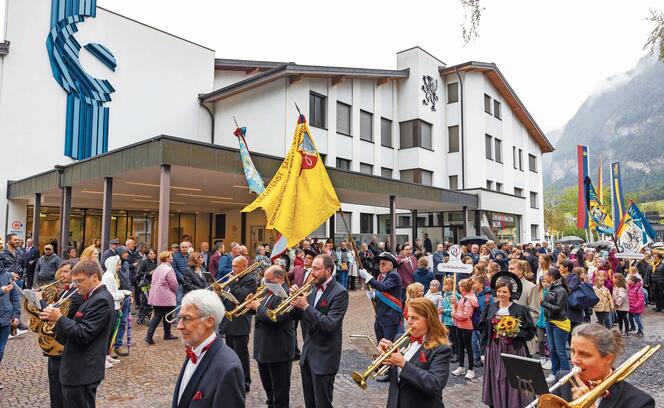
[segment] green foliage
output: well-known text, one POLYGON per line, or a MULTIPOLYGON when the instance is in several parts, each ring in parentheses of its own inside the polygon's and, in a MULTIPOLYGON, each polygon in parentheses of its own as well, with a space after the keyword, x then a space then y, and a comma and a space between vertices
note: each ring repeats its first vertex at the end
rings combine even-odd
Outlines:
POLYGON ((650 15, 646 20, 653 22, 655 25, 643 47, 643 48, 648 50, 650 56, 657 54, 658 59, 660 62, 664 62, 664 12, 657 10, 650 9, 650 15))

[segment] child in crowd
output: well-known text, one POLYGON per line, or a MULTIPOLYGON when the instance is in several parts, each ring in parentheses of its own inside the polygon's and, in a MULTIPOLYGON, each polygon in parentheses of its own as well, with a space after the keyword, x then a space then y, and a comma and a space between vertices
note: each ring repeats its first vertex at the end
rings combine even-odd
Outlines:
POLYGON ((469 279, 465 279, 460 281, 458 285, 462 296, 458 302, 454 296, 451 297, 452 309, 452 316, 457 329, 457 339, 459 351, 459 367, 451 373, 456 376, 465 375, 466 379, 472 380, 476 378, 473 369, 473 364, 474 360, 472 343, 473 325, 472 317, 475 310, 478 306, 477 299, 473 292, 473 281, 469 279), (464 352, 468 355, 467 368, 463 368, 464 358, 464 352))
POLYGON ((633 275, 637 277, 640 281, 643 281, 643 279, 636 266, 630 266, 628 270, 628 277, 633 275))
POLYGON ((434 305, 438 311, 439 318, 442 318, 442 302, 443 296, 440 290, 440 282, 435 279, 430 282, 429 291, 423 296, 430 300, 434 305))
POLYGON ((629 325, 628 321, 629 303, 626 282, 624 276, 620 274, 614 274, 613 279, 614 288, 613 286, 612 296, 618 322, 619 329, 625 337, 629 336, 629 325), (624 333, 623 330, 623 325, 624 327, 624 333))
POLYGON ((408 305, 412 299, 419 298, 423 297, 424 293, 424 288, 422 284, 415 282, 407 286, 406 291, 406 298, 404 304, 403 313, 405 321, 409 320, 408 319, 408 305))
POLYGON ((442 321, 448 330, 452 349, 454 354, 450 363, 456 363, 459 359, 459 345, 457 339, 457 329, 452 316, 452 297, 454 296, 457 302, 460 298, 459 293, 453 293, 453 278, 448 277, 444 279, 443 284, 442 302, 442 321))
POLYGON ((629 318, 630 328, 632 330, 637 330, 636 336, 643 337, 643 327, 641 319, 641 315, 644 311, 645 307, 645 300, 641 280, 634 275, 630 275, 628 279, 629 318))
POLYGON ((595 284, 593 288, 600 301, 593 307, 593 309, 597 317, 597 323, 604 325, 610 330, 612 326, 610 316, 613 310, 613 301, 611 293, 605 285, 605 276, 600 270, 596 274, 594 282, 595 284))

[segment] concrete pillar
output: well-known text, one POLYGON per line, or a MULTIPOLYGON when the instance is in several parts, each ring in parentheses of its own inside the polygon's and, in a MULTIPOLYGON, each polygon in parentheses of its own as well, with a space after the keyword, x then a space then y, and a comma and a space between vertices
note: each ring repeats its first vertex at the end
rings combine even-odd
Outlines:
POLYGON ((102 251, 106 250, 109 246, 110 236, 110 228, 112 212, 112 201, 113 179, 112 177, 105 177, 104 180, 102 204, 101 236, 101 245, 102 251))
POLYGON ((171 170, 170 165, 162 164, 160 170, 159 204, 158 240, 158 252, 169 250, 168 237, 169 220, 170 208, 170 198, 171 176, 171 170))
POLYGON ((391 226, 390 231, 390 246, 389 251, 396 255, 396 196, 390 195, 390 222, 391 226))
POLYGON ((39 248, 40 228, 41 199, 41 193, 36 193, 35 196, 33 208, 33 220, 32 233, 33 245, 37 248, 39 248))
POLYGON ((412 230, 411 234, 412 236, 411 243, 412 244, 414 249, 415 240, 416 240, 418 236, 417 217, 417 210, 413 209, 412 211, 411 209, 411 228, 412 230))
POLYGON ((64 249, 68 246, 70 220, 71 216, 71 207, 72 205, 71 200, 72 186, 66 186, 62 188, 62 203, 61 210, 60 229, 59 252, 62 259, 64 253, 64 249))

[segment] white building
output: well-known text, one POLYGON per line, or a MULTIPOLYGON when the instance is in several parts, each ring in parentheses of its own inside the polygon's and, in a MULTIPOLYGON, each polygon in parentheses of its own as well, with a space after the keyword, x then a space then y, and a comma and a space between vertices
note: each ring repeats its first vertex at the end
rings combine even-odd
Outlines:
MULTIPOLYGON (((6 148, 0 166, 0 183, 7 183, 6 212, 1 212, 0 225, 24 236, 37 233, 41 242, 67 236, 70 243, 87 244, 94 238, 135 236, 160 247, 190 234, 197 241, 221 239, 254 243, 266 240, 263 214, 241 215, 239 211, 251 199, 242 177, 233 117, 248 128, 247 140, 261 174, 268 179, 289 147, 297 119, 296 104, 307 117, 314 138, 346 211, 351 213, 351 231, 356 238, 396 233, 400 242, 427 232, 433 241, 456 240, 465 235, 479 234, 525 242, 543 237, 543 197, 541 155, 554 149, 494 63, 471 62, 449 66, 417 46, 397 53, 396 70, 314 66, 276 62, 215 59, 214 51, 98 7, 90 0, 85 20, 76 24, 81 64, 93 77, 106 78, 114 90, 101 106, 109 108, 105 137, 108 152, 77 162, 64 153, 90 145, 71 113, 66 88, 59 83, 46 42, 52 8, 61 0, 30 2, 8 0, 5 27, 5 44, 0 44, 0 136, 6 148), (390 195, 397 211, 390 213, 390 195), (41 30, 33 22, 45 21, 41 30)), ((346 232, 339 218, 313 233, 325 237, 346 232)), ((103 120, 91 116, 93 138, 102 139, 103 120)))

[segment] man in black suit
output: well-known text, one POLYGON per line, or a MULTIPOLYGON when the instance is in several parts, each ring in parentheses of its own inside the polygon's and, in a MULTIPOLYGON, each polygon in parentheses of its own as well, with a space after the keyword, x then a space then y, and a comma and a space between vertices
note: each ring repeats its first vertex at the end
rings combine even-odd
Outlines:
MULTIPOLYGON (((219 333, 225 335, 226 344, 236 352, 241 362, 244 373, 245 383, 245 391, 249 392, 251 383, 248 344, 252 318, 251 314, 246 314, 235 318, 231 321, 223 320, 219 328, 219 333)), ((257 287, 257 276, 255 272, 251 272, 230 284, 228 289, 232 295, 236 298, 239 303, 243 303, 249 294, 255 294, 257 287)), ((231 274, 236 275, 246 269, 249 261, 243 256, 238 256, 232 260, 232 269, 231 274)), ((236 306, 227 300, 223 301, 228 310, 232 310, 236 306)))
POLYGON ((38 246, 33 245, 33 239, 26 239, 25 260, 27 265, 26 282, 26 288, 32 288, 34 281, 34 274, 37 262, 40 256, 38 246))
POLYGON ((332 407, 334 380, 339 368, 342 344, 342 324, 348 305, 348 293, 344 287, 333 279, 335 264, 331 256, 324 254, 316 256, 312 264, 312 268, 316 283, 308 297, 301 296, 293 300, 294 309, 291 313, 292 318, 301 320, 303 331, 305 333, 300 362, 305 404, 306 408, 321 408, 332 407))
MULTIPOLYGON (((282 314, 278 317, 277 322, 273 322, 267 315, 267 311, 276 308, 283 300, 270 292, 262 302, 255 300, 249 304, 249 308, 255 311, 256 317, 254 337, 254 358, 256 359, 262 384, 267 396, 266 406, 273 408, 289 408, 290 381, 293 361, 295 353, 295 330, 294 323, 289 314, 282 314)), ((264 272, 264 282, 281 285, 287 294, 288 288, 285 282, 285 270, 279 266, 273 265, 264 272)))
POLYGON ((382 252, 376 257, 379 261, 379 267, 380 273, 378 277, 374 279, 372 275, 362 268, 359 272, 361 276, 372 289, 369 293, 370 298, 376 302, 376 319, 374 324, 374 328, 377 341, 383 339, 387 339, 393 341, 396 337, 403 316, 400 295, 402 291, 402 283, 401 278, 396 271, 398 263, 396 257, 388 252, 382 252))
POLYGON ((225 308, 219 298, 213 291, 199 289, 190 292, 183 297, 177 328, 182 334, 182 340, 186 346, 186 356, 175 386, 171 408, 245 407, 244 383, 242 367, 237 355, 219 339, 216 333, 217 329, 225 314, 225 308))
POLYGON ((85 299, 72 319, 62 315, 59 308, 46 307, 40 314, 40 319, 56 323, 54 329, 55 335, 65 340, 64 349, 61 359, 59 379, 62 386, 63 399, 65 408, 94 407, 96 391, 105 373, 105 360, 109 338, 113 323, 114 309, 114 302, 112 296, 101 282, 102 271, 98 261, 81 261, 72 269, 72 283, 78 287, 78 291, 85 299))

